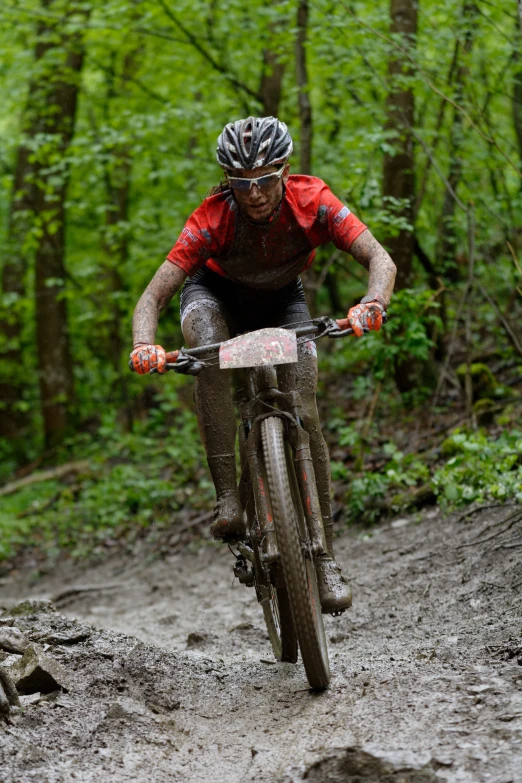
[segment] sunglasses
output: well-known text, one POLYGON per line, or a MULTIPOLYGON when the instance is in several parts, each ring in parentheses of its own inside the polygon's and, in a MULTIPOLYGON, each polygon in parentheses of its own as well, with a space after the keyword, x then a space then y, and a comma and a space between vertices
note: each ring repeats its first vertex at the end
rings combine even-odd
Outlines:
POLYGON ((280 170, 255 178, 232 177, 227 174, 226 175, 228 183, 233 190, 249 191, 254 184, 263 190, 267 190, 274 186, 279 179, 281 179, 286 163, 284 163, 280 170))

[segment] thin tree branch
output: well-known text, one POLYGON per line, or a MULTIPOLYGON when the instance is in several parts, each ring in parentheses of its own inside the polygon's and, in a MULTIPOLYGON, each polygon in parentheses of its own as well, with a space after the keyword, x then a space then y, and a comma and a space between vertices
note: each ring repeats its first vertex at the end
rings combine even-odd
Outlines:
MULTIPOLYGON (((34 19, 38 19, 50 22, 58 22, 63 21, 63 15, 37 9, 28 9, 22 8, 10 9, 0 8, 0 18, 9 16, 17 18, 21 15, 34 19)), ((140 26, 128 28, 130 32, 156 37, 172 42, 185 45, 188 43, 186 39, 177 38, 163 31, 140 26)), ((101 24, 91 20, 83 26, 82 30, 91 30, 108 31, 125 32, 122 26, 109 24, 105 23, 101 24)))
MULTIPOLYGON (((511 160, 498 144, 494 138, 489 138, 473 120, 464 108, 442 92, 433 82, 431 78, 425 70, 416 60, 409 51, 400 45, 359 18, 355 12, 341 0, 341 4, 357 23, 377 37, 383 40, 410 60, 425 83, 430 89, 446 101, 467 120, 470 125, 479 135, 483 140, 495 147, 513 170, 522 178, 522 172, 511 160)), ((518 0, 520 5, 522 0, 518 0)))
MULTIPOLYGON (((121 78, 125 82, 129 82, 135 84, 147 95, 157 101, 172 106, 173 104, 169 99, 162 96, 150 88, 139 79, 131 76, 127 74, 123 74, 121 78)), ((90 55, 89 59, 97 67, 105 73, 110 73, 112 69, 104 64, 99 60, 91 55, 90 55)))
POLYGON ((495 311, 510 341, 521 356, 522 354, 522 347, 519 342, 510 325, 495 301, 478 280, 477 282, 478 287, 485 298, 495 311))
POLYGON ((420 135, 416 132, 414 128, 410 126, 410 130, 416 139, 422 146, 426 155, 431 161, 434 168, 450 194, 454 199, 459 207, 465 212, 467 212, 467 208, 466 206, 457 195, 449 181, 445 176, 429 148, 420 135))
MULTIPOLYGON (((458 327, 462 312, 470 291, 469 280, 467 282, 460 301, 457 310, 453 326, 448 349, 443 365, 440 372, 432 403, 432 410, 434 410, 437 404, 439 395, 445 378, 447 374, 456 343, 458 327)), ((431 429, 431 420, 428 428, 431 429)))
MULTIPOLYGON (((494 21, 486 14, 475 4, 476 11, 480 14, 489 25, 494 29, 498 36, 503 38, 514 47, 516 46, 514 41, 496 25, 494 21)), ((519 8, 520 6, 520 0, 519 1, 519 8)))
POLYGON ((261 96, 241 81, 228 70, 223 64, 219 63, 209 51, 203 47, 198 38, 192 34, 190 30, 180 21, 164 0, 155 0, 162 8, 168 17, 186 37, 187 40, 201 55, 205 59, 211 64, 213 68, 224 76, 231 84, 251 97, 260 103, 262 102, 261 96))
POLYGON ((507 245, 513 258, 513 260, 517 269, 521 276, 522 276, 522 269, 520 265, 517 257, 513 247, 509 241, 508 240, 507 245))
MULTIPOLYGON (((420 210, 427 186, 428 177, 432 163, 432 159, 428 156, 428 161, 424 169, 413 212, 413 217, 414 223, 420 210)), ((435 127, 435 139, 431 150, 435 152, 441 137, 441 130, 445 114, 445 109, 447 105, 446 100, 441 100, 435 127)), ((452 80, 454 71, 457 65, 460 43, 457 39, 455 46, 453 57, 450 66, 447 78, 447 84, 450 85, 452 80)))
POLYGON ((506 9, 501 7, 496 0, 493 2, 490 0, 478 0, 482 3, 489 6, 498 11, 502 13, 509 18, 513 20, 518 20, 518 14, 512 14, 506 9))
POLYGON ((468 257, 468 285, 470 293, 467 304, 466 325, 466 340, 467 354, 465 383, 467 416, 474 431, 477 426, 476 417, 473 407, 473 382, 471 372, 472 336, 471 321, 472 323, 472 300, 471 296, 475 279, 474 276, 475 252, 475 212, 474 205, 470 204, 467 211, 468 257))

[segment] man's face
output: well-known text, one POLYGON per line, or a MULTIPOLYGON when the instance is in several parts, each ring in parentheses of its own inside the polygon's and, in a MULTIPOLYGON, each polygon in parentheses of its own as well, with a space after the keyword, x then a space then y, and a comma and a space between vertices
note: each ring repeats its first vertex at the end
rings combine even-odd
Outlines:
MULTIPOLYGON (((267 187, 260 188, 257 184, 253 184, 249 190, 241 190, 232 188, 235 198, 242 212, 252 221, 258 223, 266 222, 277 207, 283 195, 283 183, 287 181, 289 173, 289 165, 286 164, 281 178, 273 178, 274 182, 267 187)), ((227 172, 230 177, 239 177, 247 179, 257 178, 280 170, 281 166, 276 165, 256 168, 251 170, 239 169, 227 172)))

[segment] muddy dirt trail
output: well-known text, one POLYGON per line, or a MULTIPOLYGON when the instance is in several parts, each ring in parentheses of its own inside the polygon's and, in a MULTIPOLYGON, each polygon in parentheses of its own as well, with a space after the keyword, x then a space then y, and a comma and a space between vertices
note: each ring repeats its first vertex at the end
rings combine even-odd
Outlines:
POLYGON ((323 694, 309 693, 301 665, 274 664, 253 591, 233 582, 229 550, 208 543, 158 559, 117 559, 84 571, 66 567, 31 584, 21 575, 0 587, 0 605, 5 608, 0 627, 0 666, 18 680, 22 706, 12 708, 10 724, 0 724, 0 782, 5 783, 91 781, 98 783, 186 781, 267 782, 329 781, 405 783, 444 781, 459 783, 522 783, 522 509, 511 507, 483 509, 468 518, 446 518, 434 511, 424 513, 420 522, 404 517, 368 533, 354 532, 337 540, 338 557, 352 577, 354 608, 339 619, 326 618, 333 675, 331 688, 323 694), (26 606, 24 615, 9 608, 26 598, 54 598, 54 607, 42 602, 26 606), (74 593, 78 586, 93 588, 74 593))

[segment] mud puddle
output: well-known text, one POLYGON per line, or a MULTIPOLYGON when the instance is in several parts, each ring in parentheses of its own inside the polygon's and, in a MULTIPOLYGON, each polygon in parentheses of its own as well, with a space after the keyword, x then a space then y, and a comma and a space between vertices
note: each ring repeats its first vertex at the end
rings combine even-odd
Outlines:
POLYGON ((182 781, 270 782, 324 781, 425 783, 438 780, 458 783, 522 783, 522 527, 515 507, 484 508, 471 517, 443 519, 436 511, 424 513, 419 524, 411 518, 400 519, 369 534, 355 533, 337 540, 338 557, 352 577, 355 607, 341 618, 327 618, 333 678, 330 690, 320 695, 309 693, 301 665, 274 664, 253 591, 234 583, 229 550, 209 544, 150 562, 117 559, 87 570, 65 568, 32 584, 22 575, 0 587, 0 604, 7 609, 0 623, 0 665, 21 683, 21 706, 11 709, 11 724, 0 724, 0 779, 3 783, 92 781, 108 783, 182 781), (28 606, 26 615, 9 615, 8 608, 28 597, 54 599, 55 612, 46 604, 28 606))

